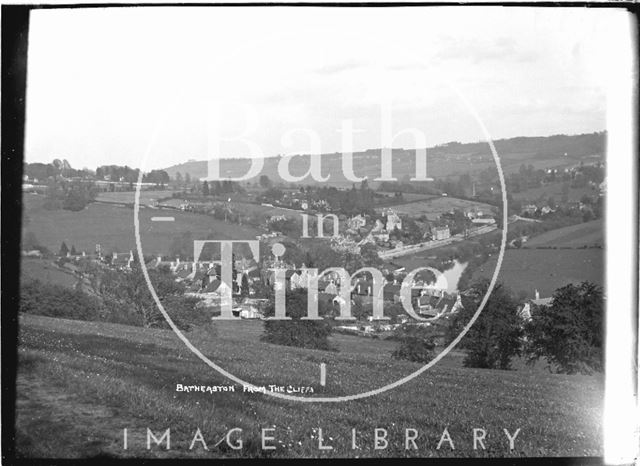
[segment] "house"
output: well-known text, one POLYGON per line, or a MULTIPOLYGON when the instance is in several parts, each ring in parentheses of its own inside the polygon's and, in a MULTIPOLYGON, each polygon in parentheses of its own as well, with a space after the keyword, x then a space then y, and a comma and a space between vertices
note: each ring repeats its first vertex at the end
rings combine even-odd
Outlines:
POLYGON ((435 226, 431 228, 431 233, 433 240, 443 240, 447 239, 451 237, 450 230, 448 226, 435 226))
POLYGON ((454 313, 463 308, 462 307, 461 296, 446 293, 442 290, 423 290, 423 294, 414 300, 415 306, 419 314, 426 317, 437 317, 446 313, 454 313))
POLYGON ((436 308, 437 304, 440 300, 439 297, 427 295, 424 295, 417 298, 415 304, 417 311, 421 316, 430 317, 435 317, 439 314, 439 310, 436 308))
POLYGON ((259 319, 263 317, 263 314, 255 303, 249 300, 244 300, 238 307, 240 311, 239 313, 239 317, 245 319, 259 319))
POLYGON ((257 309, 252 308, 250 309, 241 309, 239 316, 244 319, 259 319, 263 316, 257 310, 257 309))
POLYGON ((474 224, 478 224, 491 225, 496 223, 495 219, 493 217, 486 215, 481 215, 472 219, 471 222, 474 224))
POLYGON ((537 307, 548 306, 552 305, 553 301, 553 297, 541 298, 539 293, 537 289, 535 291, 535 298, 527 300, 522 306, 518 308, 517 312, 520 317, 525 321, 530 321, 532 317, 531 311, 537 307))
POLYGON ((332 279, 329 284, 324 288, 324 293, 328 294, 337 295, 338 293, 338 288, 332 279))
POLYGON ((606 193, 606 179, 600 183, 599 186, 599 196, 604 196, 606 193))
POLYGON ((375 223, 371 231, 373 233, 381 232, 385 230, 385 225, 380 219, 376 219, 375 223))
POLYGON ((387 213, 386 230, 388 231, 392 231, 397 228, 400 230, 402 229, 402 221, 398 215, 393 211, 389 210, 387 213))
POLYGON ((110 265, 117 268, 122 269, 131 269, 131 265, 134 261, 134 257, 132 251, 130 251, 129 255, 120 254, 120 255, 116 252, 113 253, 110 265))
POLYGON ((181 282, 187 279, 190 275, 195 275, 196 264, 194 261, 191 266, 187 263, 183 263, 180 267, 175 270, 174 273, 177 282, 181 282))
POLYGON ((366 219, 360 214, 356 216, 351 218, 347 221, 348 228, 352 230, 357 231, 366 225, 366 219))

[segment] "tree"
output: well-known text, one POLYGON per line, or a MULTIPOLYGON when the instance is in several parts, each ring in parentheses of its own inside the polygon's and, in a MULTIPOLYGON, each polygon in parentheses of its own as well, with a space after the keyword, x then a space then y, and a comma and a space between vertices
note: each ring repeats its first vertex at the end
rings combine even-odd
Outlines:
MULTIPOLYGON (((149 290, 147 283, 138 263, 134 263, 131 271, 124 272, 109 270, 102 275, 99 291, 101 295, 117 303, 128 306, 140 320, 143 327, 159 327, 164 328, 168 326, 163 316, 160 312, 149 290)), ((180 328, 188 328, 188 321, 195 319, 206 321, 205 315, 195 310, 196 300, 184 297, 185 284, 176 282, 168 268, 162 268, 147 271, 158 297, 165 305, 166 310, 180 328)))
POLYGON ((153 170, 147 174, 143 176, 143 182, 148 182, 163 186, 170 182, 170 178, 166 171, 162 170, 153 170))
POLYGON ((41 247, 38 240, 33 232, 28 232, 23 236, 22 243, 22 249, 27 251, 31 250, 40 249, 41 247))
POLYGON ((63 241, 60 248, 59 252, 59 256, 63 256, 62 257, 66 256, 69 251, 69 250, 65 242, 63 241))
POLYGON ((210 192, 208 182, 205 180, 202 185, 202 192, 203 196, 209 196, 210 192))
POLYGON ((241 286, 240 295, 243 297, 248 297, 249 295, 249 283, 248 278, 246 274, 243 274, 242 277, 241 282, 241 286))
POLYGON ((222 193, 222 186, 219 180, 215 180, 211 185, 209 190, 211 195, 218 195, 222 193))
POLYGON ((77 251, 76 250, 75 245, 72 245, 70 252, 71 255, 73 256, 77 255, 77 251))
POLYGON ((66 210, 76 211, 80 211, 84 209, 88 203, 92 202, 97 197, 97 190, 94 183, 73 182, 68 184, 66 183, 61 187, 63 194, 62 208, 66 210))
MULTIPOLYGON (((517 314, 517 302, 508 288, 499 282, 494 288, 482 312, 460 343, 460 347, 468 351, 463 363, 465 367, 500 369, 509 369, 512 358, 521 354, 521 339, 523 335, 520 318, 517 314)), ((449 341, 454 340, 475 313, 489 286, 489 279, 482 279, 471 286, 462 298, 463 309, 454 315, 447 336, 449 341)))
MULTIPOLYGON (((328 338, 332 330, 331 324, 323 320, 301 320, 302 317, 307 315, 307 289, 298 289, 286 292, 286 315, 293 320, 265 320, 264 325, 264 331, 261 340, 274 344, 324 350, 335 350, 329 343, 328 338)), ((265 316, 270 317, 275 315, 275 303, 273 299, 265 312, 265 316)))
POLYGON ((402 359, 417 362, 426 363, 433 359, 433 351, 435 347, 433 340, 433 336, 429 328, 413 326, 405 326, 401 327, 400 344, 398 348, 392 353, 392 357, 396 359, 402 359))
POLYGON ((377 246, 371 243, 367 243, 360 247, 360 254, 362 259, 365 266, 372 267, 378 267, 382 265, 383 261, 379 256, 377 250, 377 246))
POLYGON ((63 205, 63 209, 73 211, 81 211, 86 207, 87 201, 80 191, 76 190, 70 190, 64 200, 63 205))
POLYGON ((528 360, 532 363, 540 358, 545 358, 549 364, 549 368, 561 373, 590 373, 603 370, 603 326, 604 300, 602 288, 585 280, 580 285, 570 284, 556 290, 551 305, 539 307, 532 312, 532 320, 525 326, 528 340, 527 349, 528 360))
POLYGON ((261 175, 259 179, 259 183, 262 188, 267 189, 271 188, 272 184, 271 180, 270 179, 267 175, 261 175))

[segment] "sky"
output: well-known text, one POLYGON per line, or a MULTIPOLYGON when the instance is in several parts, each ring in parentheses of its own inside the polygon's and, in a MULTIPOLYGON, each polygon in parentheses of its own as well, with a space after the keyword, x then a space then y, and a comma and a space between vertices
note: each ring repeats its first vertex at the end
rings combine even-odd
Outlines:
POLYGON ((616 10, 573 8, 426 7, 414 8, 238 7, 140 7, 36 10, 31 13, 27 81, 26 162, 49 162, 55 158, 67 159, 74 168, 114 164, 142 167, 144 171, 171 166, 191 159, 204 160, 216 157, 250 157, 395 147, 431 146, 451 141, 472 142, 486 139, 474 110, 492 138, 583 133, 606 130, 605 58, 615 49, 606 31, 627 19, 616 10))

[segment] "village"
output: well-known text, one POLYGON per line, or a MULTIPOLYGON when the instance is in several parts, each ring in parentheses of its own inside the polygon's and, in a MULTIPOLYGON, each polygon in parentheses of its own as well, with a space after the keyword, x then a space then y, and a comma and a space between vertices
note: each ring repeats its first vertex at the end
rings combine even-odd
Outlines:
MULTIPOLYGON (((324 317, 335 317, 346 303, 345 296, 349 296, 348 308, 357 310, 357 321, 334 326, 334 331, 368 336, 389 334, 402 325, 430 326, 446 320, 461 309, 463 289, 440 282, 428 273, 418 274, 406 285, 411 288, 411 308, 425 321, 417 322, 404 312, 401 294, 402 284, 409 271, 402 261, 414 263, 432 250, 437 258, 439 252, 476 238, 486 237, 489 250, 495 250, 498 241, 488 239, 499 230, 501 222, 499 208, 477 201, 495 190, 491 184, 476 188, 476 181, 472 182, 468 200, 464 191, 420 195, 372 190, 365 179, 358 188, 344 189, 307 186, 275 185, 265 176, 246 188, 229 181, 209 183, 205 180, 190 179, 190 185, 180 173, 172 179, 159 170, 142 178, 146 181, 139 186, 141 194, 140 208, 209 218, 241 228, 246 224, 261 232, 254 237, 263 251, 269 251, 273 244, 286 241, 290 247, 304 251, 305 240, 312 239, 338 257, 360 257, 359 267, 376 267, 385 279, 375 297, 372 276, 368 271, 352 277, 349 283, 342 283, 339 274, 334 271, 323 273, 317 283, 318 302, 324 317), (374 318, 373 303, 376 298, 384 301, 385 319, 374 318), (173 191, 158 190, 166 185, 173 191)), ((221 264, 210 251, 207 258, 193 256, 192 241, 179 250, 146 251, 145 265, 148 270, 165 270, 184 287, 184 296, 197 300, 197 309, 215 318, 223 306, 231 306, 235 318, 262 320, 275 286, 283 286, 289 291, 309 289, 311 263, 298 253, 282 257, 266 254, 256 257, 243 253, 234 254, 231 284, 222 281, 221 264), (274 279, 276 270, 284 270, 285 284, 277 284, 274 279)), ((23 251, 24 258, 43 258, 77 279, 76 288, 91 294, 91 276, 96 267, 130 273, 139 259, 133 250, 115 250, 96 243, 93 251, 79 251, 63 243, 58 254, 43 253, 42 248, 29 249, 27 244, 23 251)), ((70 186, 93 184, 107 193, 94 196, 92 203, 132 208, 131 204, 108 196, 129 193, 139 172, 128 168, 106 167, 95 172, 99 177, 72 169, 59 161, 61 175, 47 177, 45 186, 34 176, 25 175, 23 188, 28 195, 37 196, 51 191, 52 182, 70 186)), ((511 208, 508 223, 522 226, 540 224, 559 215, 591 215, 595 200, 602 197, 607 188, 604 180, 597 185, 590 179, 588 185, 596 194, 574 202, 564 198, 557 204, 551 198, 511 208)), ((583 171, 602 169, 601 161, 582 163, 559 170, 551 169, 535 172, 543 185, 558 179, 571 180, 581 176, 583 171)), ((525 320, 530 318, 530 307, 550 304, 550 298, 544 298, 536 291, 520 305, 518 312, 525 320)), ((508 247, 524 247, 531 236, 513 227, 508 247)), ((451 258, 438 258, 441 269, 459 264, 451 258)), ((520 168, 520 175, 528 175, 527 169, 520 168)))

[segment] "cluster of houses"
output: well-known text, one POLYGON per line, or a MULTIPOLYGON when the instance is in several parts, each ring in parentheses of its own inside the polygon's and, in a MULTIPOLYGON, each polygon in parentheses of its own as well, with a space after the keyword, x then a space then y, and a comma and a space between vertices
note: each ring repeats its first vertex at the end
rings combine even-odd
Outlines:
MULTIPOLYGON (((262 319, 269 300, 257 294, 258 283, 271 287, 285 286, 287 290, 309 289, 313 272, 302 263, 299 267, 288 263, 275 256, 265 259, 263 269, 253 259, 239 258, 233 263, 233 282, 228 284, 221 280, 221 268, 218 262, 184 262, 177 258, 173 261, 168 261, 159 256, 146 264, 148 270, 166 266, 174 276, 176 281, 186 284, 185 295, 198 298, 198 307, 204 310, 216 310, 230 297, 234 316, 246 319, 262 319), (285 282, 276 282, 276 270, 284 271, 285 282)), ((361 334, 372 334, 393 330, 410 321, 409 315, 403 313, 390 321, 374 321, 372 314, 375 289, 371 276, 357 276, 345 284, 339 273, 330 271, 316 279, 319 302, 324 302, 338 314, 344 301, 342 287, 349 287, 348 295, 352 306, 358 304, 364 309, 367 321, 339 326, 336 330, 361 334)), ((462 293, 447 293, 444 289, 436 288, 418 275, 411 284, 401 284, 402 271, 385 268, 382 272, 387 278, 380 290, 385 307, 390 304, 401 304, 403 300, 403 286, 410 286, 411 306, 418 315, 430 320, 411 324, 423 326, 437 323, 442 318, 446 319, 463 308, 462 293)), ((88 256, 85 252, 73 255, 68 252, 59 265, 62 269, 79 277, 79 283, 84 291, 91 292, 88 277, 84 276, 82 264, 87 261, 98 262, 103 266, 122 271, 130 270, 135 260, 133 252, 123 253, 115 252, 105 258, 98 251, 88 256)), ((524 323, 530 320, 535 307, 552 305, 553 297, 542 298, 536 289, 535 298, 526 300, 516 311, 524 323)), ((24 256, 36 256, 28 251, 22 251, 24 256)))

